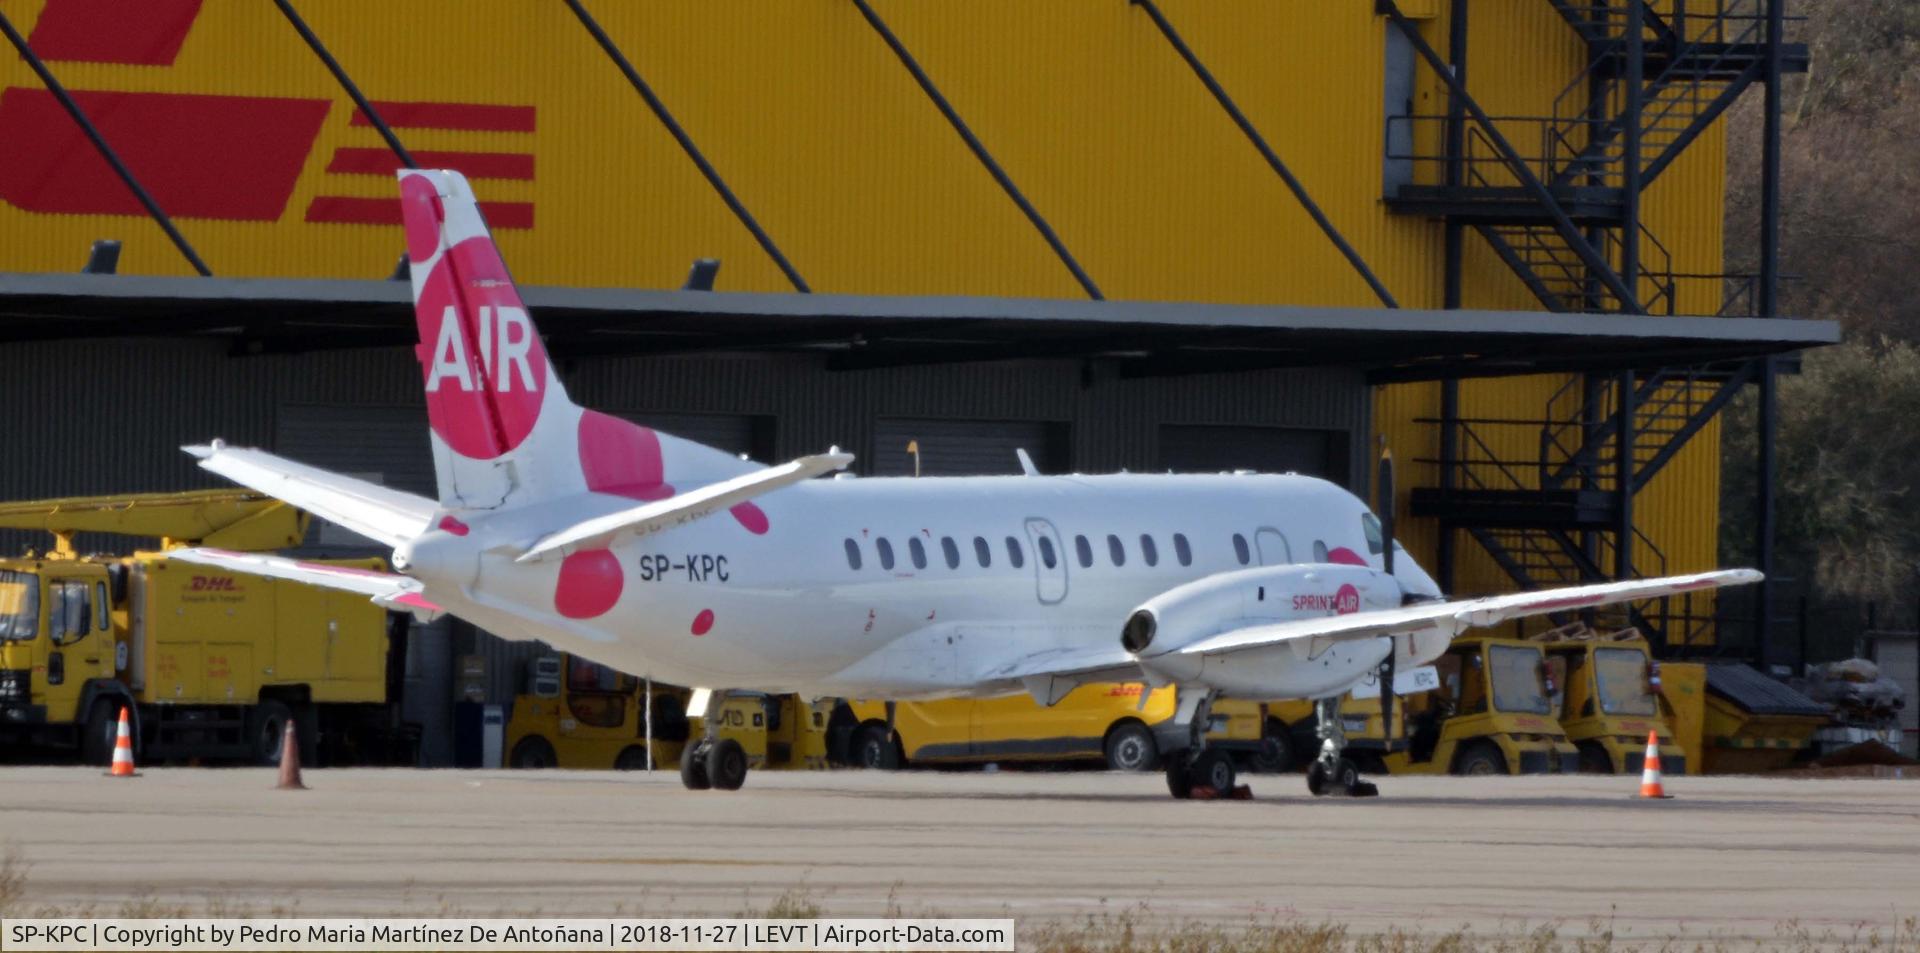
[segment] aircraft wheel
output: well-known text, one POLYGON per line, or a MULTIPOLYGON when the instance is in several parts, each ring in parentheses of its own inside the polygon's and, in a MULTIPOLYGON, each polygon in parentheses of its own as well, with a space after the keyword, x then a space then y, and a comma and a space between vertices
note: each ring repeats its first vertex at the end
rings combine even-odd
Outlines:
POLYGON ((681 760, 680 771, 683 786, 690 790, 707 790, 712 786, 708 774, 708 760, 706 756, 709 743, 704 740, 688 742, 683 749, 681 760))
POLYGON ((1189 763, 1186 757, 1186 752, 1182 750, 1168 753, 1163 760, 1164 771, 1170 794, 1176 799, 1190 799, 1192 792, 1192 777, 1189 763))
POLYGON ((1202 750, 1189 769, 1192 787, 1209 787, 1222 797, 1234 791, 1236 773, 1232 758, 1225 751, 1209 747, 1202 750))
POLYGON ((743 748, 737 741, 723 737, 712 744, 706 758, 706 775, 714 789, 732 791, 741 788, 748 773, 748 760, 743 748))
POLYGON ((1328 793, 1329 783, 1329 773, 1323 761, 1316 759, 1309 767, 1306 778, 1310 794, 1316 797, 1324 796, 1328 793))
MULTIPOLYGON (((1335 765, 1332 788, 1334 793, 1343 794, 1347 796, 1365 796, 1363 785, 1367 788, 1373 787, 1360 780, 1358 768, 1354 762, 1343 757, 1335 765)), ((1377 788, 1373 788, 1373 793, 1377 795, 1377 788)))

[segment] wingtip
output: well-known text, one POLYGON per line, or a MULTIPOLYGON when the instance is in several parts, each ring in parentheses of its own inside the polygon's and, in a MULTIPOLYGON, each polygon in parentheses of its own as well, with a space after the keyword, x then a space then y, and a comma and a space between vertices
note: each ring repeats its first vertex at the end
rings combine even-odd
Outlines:
POLYGON ((197 444, 185 445, 181 447, 183 451, 203 461, 208 459, 226 448, 224 440, 216 438, 206 444, 197 444))

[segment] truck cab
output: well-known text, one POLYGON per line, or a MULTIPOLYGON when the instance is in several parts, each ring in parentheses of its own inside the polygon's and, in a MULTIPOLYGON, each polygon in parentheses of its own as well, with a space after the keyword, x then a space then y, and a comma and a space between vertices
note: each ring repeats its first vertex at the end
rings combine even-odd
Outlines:
POLYGON ((1684 774, 1687 758, 1674 736, 1671 714, 1659 692, 1659 668, 1644 637, 1631 627, 1603 637, 1582 626, 1554 631, 1543 644, 1554 683, 1564 689, 1554 697, 1555 712, 1570 741, 1577 746, 1581 772, 1607 774, 1634 773, 1642 769, 1649 732, 1658 734, 1662 773, 1684 774))
MULTIPOLYGON (((1554 716, 1552 682, 1541 645, 1529 641, 1481 636, 1458 637, 1436 663, 1442 687, 1396 705, 1396 734, 1405 744, 1375 745, 1386 751, 1379 759, 1390 774, 1423 773, 1476 775, 1570 773, 1578 768, 1577 751, 1554 716)), ((1351 751, 1359 741, 1383 739, 1379 700, 1347 700, 1341 709, 1351 751)))
POLYGON ((106 566, 75 560, 0 559, 0 735, 30 744, 80 745, 88 761, 102 764, 110 757, 119 710, 125 703, 124 690, 115 679, 116 659, 124 660, 124 651, 116 642, 106 566))

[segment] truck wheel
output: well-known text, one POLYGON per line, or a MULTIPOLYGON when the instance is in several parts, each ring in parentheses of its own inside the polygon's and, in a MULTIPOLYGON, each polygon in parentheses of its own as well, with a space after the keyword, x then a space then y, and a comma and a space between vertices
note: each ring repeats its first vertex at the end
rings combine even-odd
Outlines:
POLYGON ((885 728, 878 725, 869 725, 860 730, 854 748, 854 758, 856 766, 874 770, 899 770, 901 766, 900 752, 885 728))
POLYGON ((1584 742, 1579 747, 1579 769, 1581 773, 1610 775, 1615 773, 1612 759, 1603 746, 1596 742, 1584 742))
POLYGON ((631 745, 621 751, 613 765, 614 770, 621 771, 638 771, 647 769, 649 765, 648 753, 645 747, 641 745, 631 745))
POLYGON ((1505 755, 1497 745, 1488 741, 1478 741, 1468 746, 1458 759, 1454 773, 1466 776, 1482 776, 1505 775, 1510 773, 1505 755))
POLYGON ((1293 747, 1291 732, 1283 723, 1276 720, 1268 720, 1257 750, 1250 760, 1250 767, 1255 773, 1268 774, 1285 773, 1293 769, 1293 747))
POLYGON ((1110 730, 1104 747, 1107 770, 1125 772, 1144 772, 1152 769, 1157 759, 1157 746, 1150 730, 1140 723, 1129 721, 1117 725, 1110 730))
POLYGON ((743 748, 736 740, 729 738, 720 738, 712 744, 706 759, 706 774, 714 790, 734 791, 741 788, 748 772, 747 758, 743 748))
POLYGON ((545 769, 557 767, 557 756, 551 744, 545 738, 535 735, 524 738, 515 745, 510 755, 509 766, 516 769, 545 769))
POLYGON ((86 764, 94 766, 106 766, 110 764, 117 737, 119 704, 113 698, 98 698, 93 702, 82 730, 82 758, 86 764))
POLYGON ((279 764, 286 726, 292 720, 292 711, 286 704, 275 699, 263 699, 254 710, 252 719, 251 744, 255 764, 273 766, 279 764))
POLYGON ((708 765, 706 755, 709 742, 702 740, 691 740, 684 746, 681 758, 680 772, 684 787, 690 790, 708 790, 711 786, 708 774, 708 765))

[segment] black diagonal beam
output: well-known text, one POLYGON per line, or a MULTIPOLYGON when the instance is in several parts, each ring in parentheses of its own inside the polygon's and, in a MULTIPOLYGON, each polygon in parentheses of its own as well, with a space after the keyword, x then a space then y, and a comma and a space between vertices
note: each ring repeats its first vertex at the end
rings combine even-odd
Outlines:
POLYGON ((810 294, 811 289, 780 249, 738 198, 667 108, 665 104, 640 75, 629 60, 579 0, 565 0, 566 4, 609 58, 617 67, 736 217, 777 265, 797 291, 810 294))
POLYGON ((1721 383, 1719 389, 1697 410, 1685 422, 1634 475, 1633 484, 1636 491, 1644 488, 1661 469, 1671 461, 1693 436, 1726 407, 1748 383, 1757 377, 1760 361, 1748 361, 1729 379, 1721 383))
POLYGON ((1104 301, 1103 294, 1073 256, 1052 228, 1028 200, 940 91, 917 61, 866 0, 852 0, 860 13, 888 46, 980 162, 1045 240, 1090 298, 1104 301))
POLYGON ((275 0, 276 5, 310 49, 325 66, 381 136, 389 148, 406 168, 419 169, 418 165, 391 128, 293 6, 290 0, 275 0))
POLYGON ((51 72, 5 15, 0 11, 0 29, 90 141, 96 150, 141 203, 192 267, 202 276, 211 276, 211 271, 170 218, 108 143, 79 105, 51 72))
POLYGON ((1521 184, 1550 215, 1558 234, 1629 313, 1644 313, 1638 296, 1584 236, 1542 181, 1538 178, 1465 87, 1463 83, 1400 10, 1395 0, 1376 0, 1377 8, 1385 12, 1422 58, 1481 127, 1521 184))
POLYGON ((1128 0, 1132 4, 1145 10, 1163 35, 1291 192, 1304 209, 1386 307, 1398 308, 1397 302, 1369 266, 1313 200, 1303 186, 1171 24, 1153 0, 1128 0))

